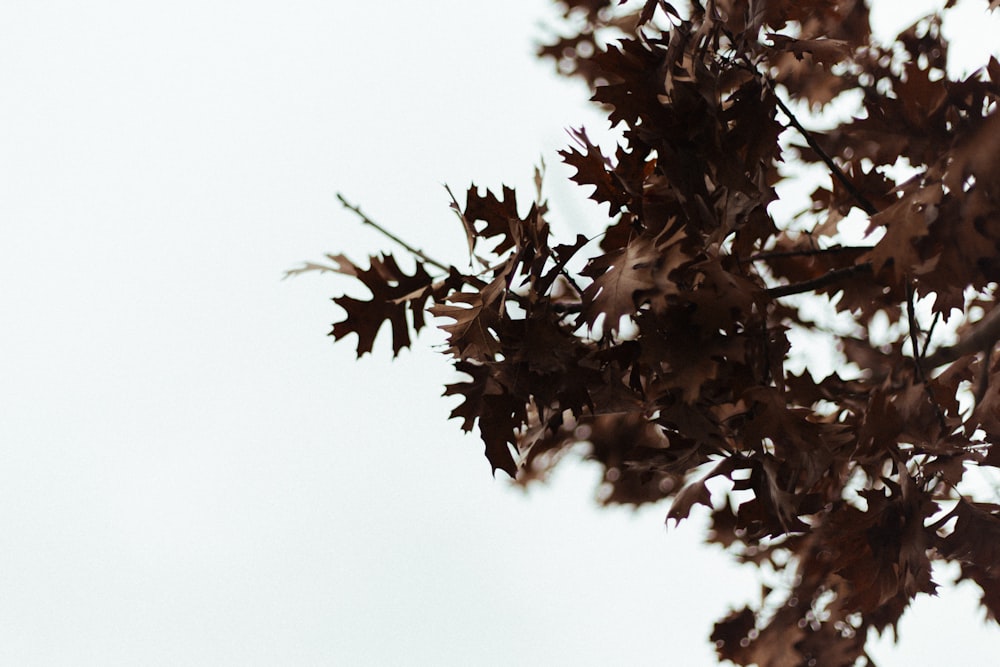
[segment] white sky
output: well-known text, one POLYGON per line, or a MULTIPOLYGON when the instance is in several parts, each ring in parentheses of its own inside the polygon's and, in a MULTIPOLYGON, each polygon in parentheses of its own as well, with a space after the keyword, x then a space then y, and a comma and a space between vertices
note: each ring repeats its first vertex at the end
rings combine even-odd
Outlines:
MULTIPOLYGON (((385 342, 359 363, 353 360, 353 340, 335 345, 325 335, 340 314, 328 300, 349 284, 322 275, 281 282, 282 271, 335 250, 357 258, 391 245, 360 226, 333 198, 338 190, 402 236, 450 261, 460 261, 464 241, 441 184, 528 185, 539 156, 550 165, 550 194, 567 234, 602 222, 556 164, 569 126, 605 127, 579 86, 557 80, 532 55, 538 20, 552 14, 543 0, 467 3, 176 0, 171 2, 8 0, 0 10, 0 372, 0 665, 708 665, 714 654, 707 639, 713 621, 757 595, 754 572, 739 572, 719 551, 701 547, 697 522, 664 532, 665 508, 598 510, 592 500, 597 470, 572 465, 526 496, 492 479, 479 442, 446 418, 455 401, 439 398, 444 383, 455 380, 432 335, 390 365, 385 342)), ((879 649, 887 664, 991 664, 1000 631, 982 625, 969 588, 919 603, 903 623, 900 647, 879 649)))

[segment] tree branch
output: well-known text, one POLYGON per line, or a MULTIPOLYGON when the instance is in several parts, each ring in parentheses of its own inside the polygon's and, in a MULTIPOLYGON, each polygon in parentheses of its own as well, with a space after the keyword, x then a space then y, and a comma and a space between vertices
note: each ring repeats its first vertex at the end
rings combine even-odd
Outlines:
POLYGON ((981 369, 981 373, 974 397, 975 402, 974 405, 979 406, 986 396, 989 385, 991 360, 993 348, 991 346, 986 349, 981 369))
MULTIPOLYGON (((451 275, 454 269, 427 255, 422 251, 410 245, 374 221, 361 211, 360 207, 350 204, 340 192, 335 195, 343 206, 356 214, 364 224, 371 226, 388 238, 402 247, 414 256, 422 260, 427 264, 435 267, 451 275)), ((467 284, 480 290, 488 283, 477 276, 458 273, 458 277, 467 284)), ((509 285, 505 296, 523 307, 528 303, 525 298, 509 289, 509 285)), ((486 272, 497 269, 499 265, 483 270, 486 272)))
POLYGON ((919 326, 916 320, 915 308, 914 291, 912 283, 908 282, 906 288, 907 295, 906 306, 909 334, 911 344, 914 366, 917 380, 922 384, 925 393, 930 401, 935 413, 942 434, 947 433, 947 427, 942 409, 935 396, 930 384, 926 380, 926 376, 922 362, 925 350, 921 352, 918 342, 918 336, 920 332, 919 326))
POLYGON ((765 291, 771 298, 778 298, 790 295, 812 291, 859 273, 869 273, 873 270, 870 261, 862 264, 832 270, 817 278, 803 282, 769 288, 765 291))
POLYGON ((925 359, 926 367, 933 368, 952 362, 966 355, 988 350, 1000 339, 1000 307, 994 307, 990 312, 974 325, 972 329, 953 346, 940 348, 925 359))
POLYGON ((935 312, 934 316, 926 336, 921 354, 921 358, 926 358, 928 350, 935 327, 939 320, 940 316, 940 312, 935 312))
POLYGON ((844 172, 815 140, 810 131, 805 128, 776 92, 770 78, 765 76, 764 80, 774 95, 776 103, 789 120, 790 124, 801 134, 807 143, 817 154, 830 170, 832 175, 841 183, 852 197, 867 214, 872 216, 879 212, 876 206, 852 183, 844 172))
POLYGON ((843 252, 860 251, 867 251, 873 249, 875 246, 832 246, 834 247, 819 249, 807 249, 784 251, 770 251, 758 253, 740 261, 742 262, 751 261, 759 261, 780 258, 803 256, 811 256, 831 254, 838 254, 843 252))
POLYGON ((918 379, 923 383, 925 380, 921 360, 920 348, 918 342, 919 327, 916 321, 916 317, 914 307, 914 291, 911 283, 908 282, 906 288, 907 296, 906 307, 909 335, 914 363, 918 379))
POLYGON ((388 238, 402 247, 411 254, 421 259, 428 264, 446 272, 450 272, 450 267, 428 256, 422 251, 410 245, 368 217, 358 206, 350 204, 340 192, 335 195, 342 205, 356 214, 364 224, 371 226, 388 238))

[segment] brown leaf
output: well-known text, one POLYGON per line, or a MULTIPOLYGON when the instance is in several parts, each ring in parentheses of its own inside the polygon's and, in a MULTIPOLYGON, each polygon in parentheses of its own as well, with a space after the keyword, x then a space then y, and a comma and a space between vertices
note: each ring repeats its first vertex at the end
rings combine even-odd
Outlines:
POLYGON ((577 172, 571 179, 582 186, 594 186, 594 192, 589 196, 597 203, 609 203, 609 215, 613 217, 629 204, 630 198, 611 169, 611 161, 604 157, 599 148, 591 142, 584 129, 570 130, 571 136, 576 140, 582 150, 567 149, 559 152, 565 163, 575 168, 577 172))
POLYGON ((970 502, 960 498, 952 513, 956 520, 954 527, 949 535, 940 539, 937 548, 947 558, 982 568, 985 573, 994 578, 1000 577, 1000 504, 970 502))
POLYGON ((737 457, 727 457, 721 461, 706 475, 697 481, 689 484, 679 493, 674 497, 667 515, 667 521, 673 519, 679 524, 681 520, 687 518, 694 504, 700 504, 712 509, 711 496, 706 484, 708 480, 718 476, 730 477, 733 471, 743 466, 737 457))
POLYGON ((928 234, 928 227, 937 219, 938 213, 937 203, 940 203, 943 193, 941 183, 936 183, 920 189, 880 212, 871 218, 870 231, 882 225, 886 227, 886 233, 873 250, 858 259, 859 263, 870 261, 876 274, 888 263, 893 263, 893 269, 897 276, 912 275, 917 271, 922 261, 915 243, 928 234))
POLYGON ((330 334, 337 340, 353 332, 358 336, 357 353, 359 357, 372 350, 374 340, 379 330, 387 320, 391 325, 393 354, 397 355, 401 349, 410 345, 410 327, 406 313, 410 309, 413 331, 419 331, 424 324, 423 314, 425 302, 430 295, 432 278, 417 261, 415 274, 409 277, 400 269, 391 254, 381 257, 370 257, 370 269, 361 269, 341 256, 334 256, 339 264, 338 272, 356 276, 371 292, 373 299, 365 301, 348 296, 337 297, 333 300, 347 312, 346 319, 335 324, 330 334), (401 297, 406 297, 405 301, 397 301, 401 297))
POLYGON ((635 314, 638 305, 635 299, 636 293, 654 288, 653 270, 659 256, 652 238, 641 236, 632 240, 625 248, 607 253, 590 261, 582 274, 595 278, 581 296, 583 307, 580 321, 593 328, 600 316, 604 317, 600 332, 601 337, 619 330, 621 318, 635 314))
POLYGON ((502 186, 502 200, 487 188, 485 195, 481 195, 478 188, 473 184, 467 191, 465 210, 456 210, 467 232, 473 238, 473 245, 478 238, 488 239, 500 236, 500 242, 490 251, 496 254, 501 254, 517 244, 517 238, 520 234, 518 227, 521 221, 517 209, 516 195, 513 188, 502 186), (476 225, 479 222, 486 222, 485 226, 476 225))
POLYGON ((514 260, 512 256, 497 273, 496 277, 488 284, 477 292, 453 292, 447 298, 445 303, 439 303, 428 309, 433 316, 451 319, 454 323, 441 325, 442 329, 449 334, 449 350, 455 357, 482 361, 492 359, 499 353, 501 346, 498 336, 503 317, 504 299, 506 292, 508 276, 513 267, 514 260))
POLYGON ((794 54, 800 61, 807 52, 817 61, 828 65, 839 62, 845 58, 850 52, 849 44, 845 41, 833 39, 796 39, 788 36, 769 32, 766 36, 773 41, 771 48, 777 51, 786 51, 794 54))

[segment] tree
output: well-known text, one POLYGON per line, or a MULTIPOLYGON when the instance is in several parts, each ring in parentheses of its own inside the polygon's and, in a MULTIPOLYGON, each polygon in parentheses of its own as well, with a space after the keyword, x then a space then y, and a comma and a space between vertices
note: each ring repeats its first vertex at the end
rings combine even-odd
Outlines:
POLYGON ((533 196, 471 187, 452 203, 469 243, 468 267, 441 262, 401 241, 343 198, 342 203, 403 247, 409 257, 404 270, 391 253, 371 256, 367 269, 338 254, 288 273, 321 270, 350 275, 371 291, 371 298, 337 297, 346 315, 330 332, 338 340, 354 333, 359 357, 371 351, 378 332, 388 321, 395 355, 435 316, 440 319, 456 369, 467 379, 448 385, 444 395, 460 397, 452 415, 481 437, 489 464, 524 485, 544 478, 573 444, 589 443, 589 457, 603 466, 607 503, 642 504, 671 499, 668 520, 682 521, 699 504, 711 511, 709 541, 789 583, 764 589, 760 606, 731 612, 710 633, 721 659, 761 667, 868 664, 865 639, 893 627, 916 594, 934 592, 932 561, 954 561, 980 589, 987 616, 1000 619, 1000 506, 977 497, 976 471, 1000 466, 1000 364, 990 353, 1000 335, 1000 310, 992 307, 1000 271, 1000 63, 994 58, 970 76, 950 78, 939 14, 922 19, 887 45, 874 43, 864 0, 693 1, 686 14, 662 0, 625 12, 615 0, 563 0, 563 35, 538 51, 563 73, 584 80, 620 135, 614 151, 603 151, 582 128, 571 132, 575 144, 560 153, 592 200, 608 210, 607 228, 595 238, 553 239, 538 168, 533 196), (792 331, 822 336, 840 367, 824 377, 793 369, 792 331), (790 183, 808 180, 809 164, 825 170, 808 209, 785 219, 775 213, 790 183), (856 115, 820 130, 812 111, 854 103, 856 115), (861 239, 851 239, 848 227, 860 217, 868 226, 861 239))

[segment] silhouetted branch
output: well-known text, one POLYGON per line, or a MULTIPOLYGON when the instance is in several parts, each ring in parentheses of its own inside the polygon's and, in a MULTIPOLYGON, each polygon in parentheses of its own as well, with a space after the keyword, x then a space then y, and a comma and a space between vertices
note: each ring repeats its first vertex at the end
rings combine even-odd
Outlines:
POLYGON ((348 202, 340 192, 335 195, 342 205, 356 214, 364 224, 371 226, 388 238, 402 247, 416 257, 420 258, 426 263, 442 270, 446 272, 450 272, 450 267, 428 256, 422 251, 410 245, 374 221, 361 211, 359 207, 348 202))
POLYGON ((768 251, 755 254, 746 259, 741 261, 759 261, 780 258, 803 256, 829 255, 855 251, 867 251, 873 249, 875 246, 835 246, 828 248, 821 248, 783 251, 768 251))
POLYGON ((940 312, 935 312, 921 351, 921 357, 922 359, 926 357, 928 348, 935 328, 940 318, 940 312))
POLYGON ((914 307, 914 291, 911 283, 907 283, 906 291, 907 293, 906 310, 909 333, 914 363, 918 379, 924 383, 924 375, 921 360, 920 348, 918 342, 919 327, 916 321, 916 317, 914 307))
POLYGON ((794 114, 782 100, 774 89, 773 84, 769 78, 765 77, 768 86, 774 94, 777 105, 788 118, 791 125, 801 134, 808 144, 817 154, 830 170, 832 174, 845 188, 862 209, 871 216, 877 214, 878 210, 850 180, 842 170, 816 141, 809 130, 802 125, 794 114))
POLYGON ((870 262, 832 270, 821 276, 811 280, 769 288, 765 291, 772 299, 800 293, 810 292, 856 274, 863 273, 869 273, 873 270, 870 262))
POLYGON ((966 355, 988 350, 1000 339, 1000 307, 995 307, 985 316, 965 335, 954 345, 938 349, 925 360, 926 366, 932 368, 946 364, 966 355))

